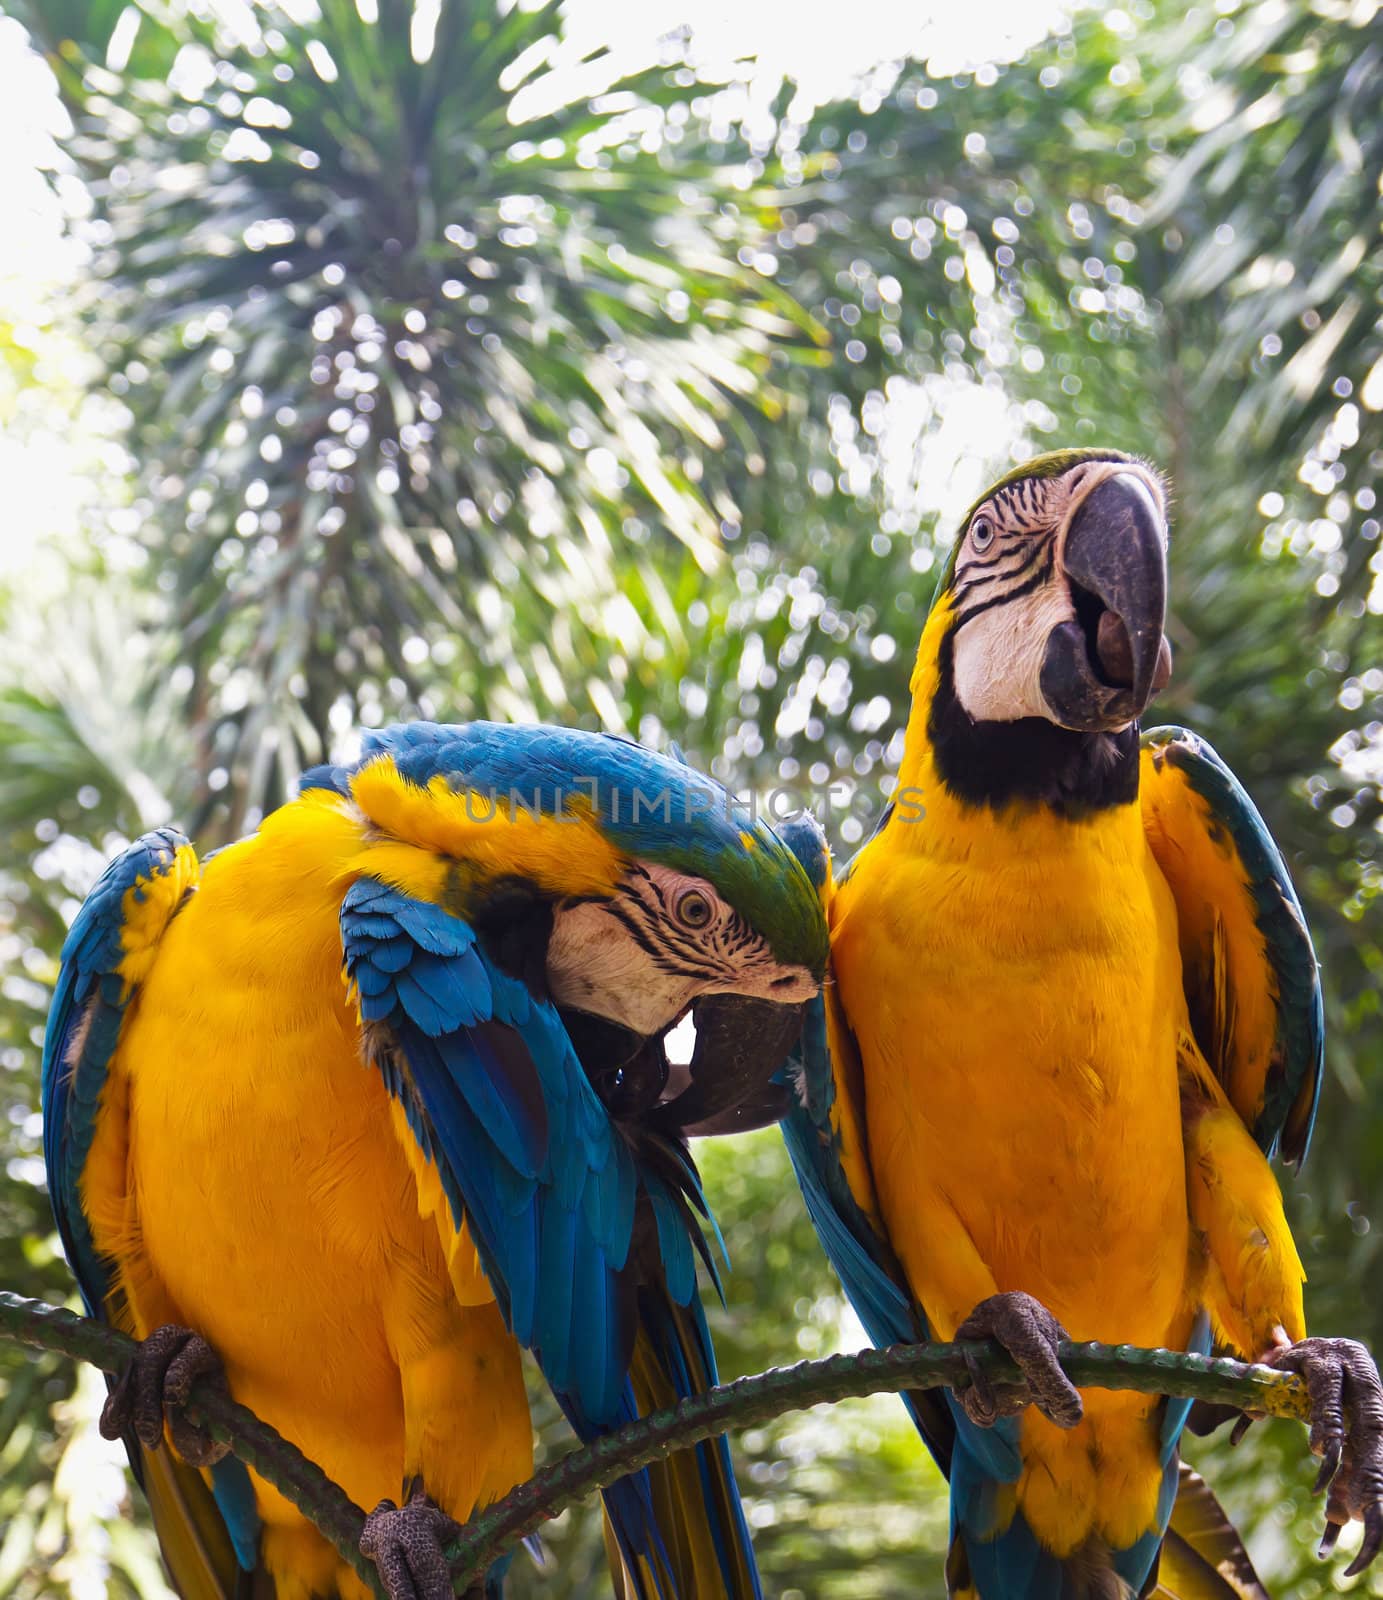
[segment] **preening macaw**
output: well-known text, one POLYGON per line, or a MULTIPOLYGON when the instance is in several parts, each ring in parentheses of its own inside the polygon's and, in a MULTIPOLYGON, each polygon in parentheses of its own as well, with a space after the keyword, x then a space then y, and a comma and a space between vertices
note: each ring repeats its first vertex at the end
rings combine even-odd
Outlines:
MULTIPOLYGON (((826 966, 826 925, 807 873, 767 826, 739 816, 720 787, 679 762, 603 734, 482 724, 411 724, 367 737, 361 760, 308 773, 299 794, 246 838, 200 863, 175 829, 148 834, 111 865, 78 914, 64 947, 44 1058, 45 1157, 57 1224, 89 1309, 146 1342, 107 1408, 106 1424, 127 1438, 175 1582, 185 1597, 354 1598, 364 1587, 294 1507, 195 1432, 173 1402, 219 1355, 231 1393, 296 1443, 372 1515, 363 1538, 393 1596, 450 1594, 440 1547, 449 1525, 532 1474, 532 1437, 519 1351, 529 1348, 583 1440, 716 1381, 714 1359, 696 1290, 704 1201, 683 1134, 776 1119, 783 1103, 768 1086, 826 966), (691 1007, 700 1025, 689 1076, 670 1081, 660 1035, 691 1007)), ((645 1600, 760 1593, 724 1441, 683 1453, 607 1492, 606 1509, 631 1590, 645 1600)))
MULTIPOLYGON (((1068 450, 1031 460, 995 485, 967 514, 921 634, 899 780, 889 812, 834 887, 820 836, 806 821, 787 830, 828 904, 833 979, 810 1012, 790 1074, 797 1092, 784 1132, 817 1230, 871 1339, 877 1342, 995 1337, 1025 1372, 1023 1393, 995 1393, 979 1373, 961 1394, 908 1396, 918 1428, 951 1484, 950 1593, 982 1600, 1074 1600, 1165 1593, 1183 1598, 1263 1594, 1231 1530, 1183 1541, 1172 1518, 1186 1404, 1123 1392, 1076 1393, 1052 1353, 1060 1337, 1261 1357, 1306 1375, 1315 1404, 1312 1440, 1332 1481, 1327 1542, 1351 1515, 1366 1522, 1357 1571, 1383 1541, 1383 1395, 1367 1351, 1345 1340, 1305 1340, 1301 1269, 1268 1157, 1301 1162, 1312 1130, 1322 1062, 1322 1005, 1314 950, 1284 863, 1248 796, 1202 739, 1174 727, 1139 735, 1138 719, 1167 676, 1165 491, 1153 470, 1112 450, 1068 450)), ((1197 1479, 1182 1493, 1185 1512, 1216 1510, 1197 1479)))

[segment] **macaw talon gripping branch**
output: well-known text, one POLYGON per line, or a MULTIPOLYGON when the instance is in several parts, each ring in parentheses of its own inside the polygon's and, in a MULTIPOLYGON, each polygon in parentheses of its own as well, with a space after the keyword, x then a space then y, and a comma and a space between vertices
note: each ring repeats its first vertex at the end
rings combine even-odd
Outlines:
POLYGON ((1067 1335, 1055 1318, 1033 1297, 1021 1291, 997 1294, 981 1302, 956 1330, 956 1342, 994 1339, 1019 1367, 1025 1381, 1016 1385, 994 1384, 974 1358, 967 1355, 970 1383, 956 1395, 971 1421, 982 1427, 992 1426, 1000 1417, 1015 1415, 1032 1403, 1058 1427, 1072 1428, 1081 1420, 1084 1408, 1079 1392, 1066 1376, 1057 1352, 1067 1335))
POLYGON ((366 1518, 360 1537, 360 1552, 375 1561, 390 1600, 453 1600, 453 1587, 443 1546, 460 1532, 460 1526, 442 1511, 419 1487, 402 1507, 388 1499, 382 1500, 366 1518))
MULTIPOLYGON (((972 1353, 957 1345, 902 1344, 775 1369, 685 1398, 676 1406, 634 1421, 552 1462, 533 1478, 474 1514, 449 1543, 453 1579, 474 1581, 523 1538, 571 1505, 645 1465, 702 1440, 763 1423, 787 1412, 877 1393, 921 1390, 958 1383, 972 1353)), ((1059 1351, 1066 1371, 1083 1387, 1184 1396, 1227 1415, 1244 1411, 1305 1422, 1310 1402, 1303 1380, 1294 1373, 1182 1352, 1067 1343, 1059 1351)), ((189 1408, 231 1443, 234 1453, 308 1516, 372 1592, 379 1592, 378 1567, 358 1549, 365 1514, 295 1446, 235 1401, 199 1381, 192 1385, 189 1408)), ((135 1341, 99 1322, 0 1290, 0 1340, 90 1362, 110 1374, 128 1364, 135 1341)), ((993 1349, 977 1358, 983 1367, 1012 1372, 1010 1360, 993 1349)))
POLYGON ((136 1352, 112 1388, 101 1413, 99 1428, 103 1438, 118 1442, 131 1431, 148 1450, 156 1449, 163 1441, 165 1421, 175 1450, 190 1466, 209 1467, 226 1457, 230 1447, 187 1418, 184 1411, 194 1382, 201 1378, 226 1392, 225 1370, 219 1356, 202 1337, 186 1327, 168 1324, 158 1328, 138 1344, 136 1352))
POLYGON ((1264 1358, 1268 1365, 1300 1375, 1305 1380, 1310 1398, 1310 1448, 1323 1459, 1313 1493, 1329 1492, 1326 1510, 1327 1525, 1319 1551, 1324 1556, 1334 1547, 1342 1526, 1355 1517, 1364 1523, 1364 1541, 1344 1575, 1353 1576, 1366 1569, 1383 1548, 1383 1387, 1375 1361, 1363 1345, 1353 1340, 1315 1337, 1300 1341, 1264 1358))

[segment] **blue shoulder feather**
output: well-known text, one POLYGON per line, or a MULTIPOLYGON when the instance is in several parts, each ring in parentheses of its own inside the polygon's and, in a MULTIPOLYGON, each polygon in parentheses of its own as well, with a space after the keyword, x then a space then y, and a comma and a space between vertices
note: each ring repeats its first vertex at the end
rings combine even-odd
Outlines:
POLYGON ((90 1314, 102 1318, 111 1275, 94 1244, 80 1201, 79 1182, 95 1133, 99 1102, 125 1010, 133 996, 120 974, 125 899, 132 891, 142 900, 150 884, 175 870, 177 851, 189 843, 177 829, 161 828, 142 837, 109 865, 79 910, 62 947, 60 972, 49 1011, 42 1062, 42 1096, 45 1164, 52 1207, 63 1244, 90 1314))

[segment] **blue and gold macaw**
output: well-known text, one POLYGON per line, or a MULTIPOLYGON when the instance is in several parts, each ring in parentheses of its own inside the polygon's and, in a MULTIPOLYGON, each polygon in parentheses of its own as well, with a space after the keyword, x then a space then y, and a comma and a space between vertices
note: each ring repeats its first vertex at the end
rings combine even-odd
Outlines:
MULTIPOLYGON (((65 945, 44 1056, 45 1155, 60 1234, 90 1310, 145 1342, 107 1407, 106 1426, 128 1439, 175 1583, 187 1600, 270 1594, 284 1600, 363 1595, 363 1585, 292 1505, 197 1433, 175 1404, 194 1377, 221 1364, 232 1394, 296 1443, 371 1514, 363 1541, 394 1597, 450 1594, 441 1548, 450 1526, 532 1474, 532 1436, 519 1352, 529 1348, 582 1440, 715 1382, 715 1363, 696 1289, 705 1202, 683 1135, 776 1119, 784 1105, 769 1087, 826 963, 826 924, 805 871, 767 826, 739 817, 721 788, 677 761, 603 734, 479 723, 403 726, 369 737, 358 763, 319 769, 252 835, 201 862, 173 828, 146 835, 111 866, 79 912, 65 945), (660 1036, 691 1007, 701 1027, 689 1074, 670 1084, 660 1036)), ((628 1586, 641 1600, 758 1595, 758 1580, 724 1441, 686 1451, 606 1492, 606 1510, 628 1586)))
POLYGON ((1156 1591, 1183 1598, 1261 1594, 1245 1554, 1192 1474, 1169 1538, 1186 1404, 1125 1392, 1076 1392, 1054 1358, 1058 1338, 1230 1352, 1304 1373, 1316 1404, 1311 1444, 1326 1457, 1328 1541, 1352 1515, 1366 1521, 1358 1571, 1383 1540, 1383 1392, 1362 1346, 1305 1338, 1301 1267, 1268 1158, 1303 1159, 1315 1115, 1322 1061, 1322 1001, 1311 941, 1284 863, 1243 788, 1200 738, 1172 727, 1139 736, 1138 719, 1167 677, 1165 490, 1154 471, 1112 450, 1068 450, 1029 461, 990 490, 967 514, 922 632, 897 790, 879 827, 834 886, 820 836, 804 821, 786 834, 813 873, 829 912, 832 981, 810 1011, 791 1076, 798 1094, 784 1131, 817 1230, 872 1341, 997 1338, 1026 1376, 1022 1392, 996 1393, 977 1369, 963 1393, 908 1396, 919 1431, 951 1483, 950 1593, 976 1600, 1115 1600, 1156 1591))

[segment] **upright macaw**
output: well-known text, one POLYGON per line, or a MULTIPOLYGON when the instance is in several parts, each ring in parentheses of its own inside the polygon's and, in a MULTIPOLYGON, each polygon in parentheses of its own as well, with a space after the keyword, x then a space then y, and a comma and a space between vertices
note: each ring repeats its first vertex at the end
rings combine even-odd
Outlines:
MULTIPOLYGON (((1171 670, 1165 637, 1166 529, 1164 487, 1151 469, 1112 450, 1069 450, 1040 457, 1004 477, 967 514, 922 632, 898 785, 889 812, 833 888, 820 834, 799 823, 788 833, 828 903, 833 981, 810 1011, 791 1073, 797 1094, 784 1131, 816 1228, 870 1337, 879 1344, 922 1337, 998 1339, 1028 1379, 1022 1393, 995 1393, 980 1372, 961 1394, 909 1396, 918 1429, 951 1483, 950 1592, 983 1600, 1078 1600, 1154 1593, 1178 1481, 1178 1441, 1189 1406, 1132 1393, 1074 1390, 1053 1355, 1060 1336, 1177 1349, 1219 1348, 1304 1373, 1315 1404, 1312 1440, 1331 1486, 1327 1542, 1352 1515, 1367 1525, 1358 1571, 1383 1541, 1383 1395, 1367 1351, 1346 1341, 1305 1340, 1300 1266, 1267 1157, 1304 1158, 1315 1114, 1322 1059, 1322 1005, 1314 950, 1284 863, 1247 795, 1203 740, 1174 727, 1139 735, 1138 719, 1171 670)), ((1242 1550, 1224 1528, 1218 1543, 1167 1538, 1160 1591, 1184 1597, 1261 1594, 1242 1550)), ((1197 1479, 1181 1503, 1211 1510, 1197 1479)))
MULTIPOLYGON (((170 827, 146 836, 113 863, 79 912, 65 945, 44 1056, 45 1155, 57 1224, 89 1309, 145 1342, 107 1408, 106 1426, 127 1438, 176 1585, 185 1597, 354 1598, 364 1587, 290 1503, 198 1434, 175 1405, 192 1377, 222 1362, 231 1393, 296 1443, 371 1514, 363 1541, 394 1597, 450 1594, 440 1548, 449 1527, 532 1473, 532 1437, 519 1348, 531 1349, 574 1429, 584 1440, 715 1381, 715 1363, 696 1289, 704 1198, 682 1134, 776 1119, 783 1104, 767 1086, 825 969, 826 925, 807 873, 767 826, 738 816, 721 788, 677 761, 603 734, 479 723, 405 726, 367 737, 361 760, 308 773, 297 798, 200 866, 189 842, 170 827), (670 1083, 660 1035, 691 1007, 702 1025, 689 1076, 670 1083)), ((686 1452, 607 1491, 606 1509, 630 1587, 643 1600, 760 1593, 724 1441, 686 1452)))

